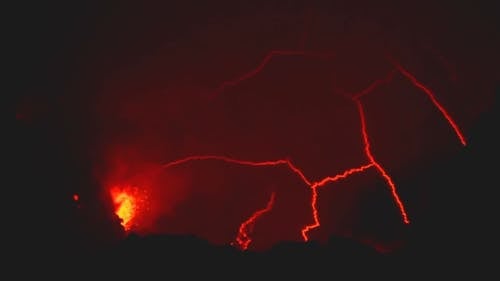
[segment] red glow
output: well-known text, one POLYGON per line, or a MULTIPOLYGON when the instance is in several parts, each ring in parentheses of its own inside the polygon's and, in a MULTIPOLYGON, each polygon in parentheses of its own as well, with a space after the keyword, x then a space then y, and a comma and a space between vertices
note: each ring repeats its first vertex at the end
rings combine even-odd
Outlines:
MULTIPOLYGON (((328 176, 316 181, 309 179, 302 170, 293 164, 291 160, 285 159, 258 161, 243 160, 221 155, 193 155, 163 164, 161 168, 166 169, 196 161, 221 161, 229 164, 253 167, 273 167, 284 166, 299 178, 311 191, 310 203, 313 222, 305 225, 301 230, 301 235, 304 241, 309 241, 308 232, 321 226, 318 205, 318 188, 364 171, 370 168, 375 168, 385 181, 389 188, 393 199, 405 224, 409 224, 410 220, 404 205, 397 191, 395 183, 381 163, 377 161, 371 149, 370 137, 367 130, 367 123, 363 106, 360 99, 371 92, 380 85, 390 83, 398 71, 411 81, 415 86, 424 91, 446 119, 454 130, 462 144, 466 146, 466 141, 458 127, 443 107, 437 100, 431 91, 422 84, 411 74, 399 64, 394 62, 396 69, 388 73, 387 77, 375 81, 362 91, 348 96, 356 105, 360 121, 360 131, 363 142, 363 148, 367 161, 364 165, 346 170, 341 173, 332 176, 328 176)), ((122 226, 129 231, 136 223, 137 217, 141 213, 138 195, 129 188, 115 188, 111 189, 111 194, 116 207, 115 212, 122 220, 122 226)), ((307 56, 325 59, 332 58, 332 54, 320 54, 301 51, 286 51, 274 50, 267 54, 257 67, 247 72, 234 80, 225 81, 212 93, 211 97, 215 97, 227 89, 255 76, 264 69, 274 56, 307 56)), ((272 210, 277 195, 273 192, 265 207, 255 212, 245 221, 239 227, 235 243, 241 250, 247 250, 252 241, 250 236, 257 221, 264 214, 272 210)))
POLYGON ((359 112, 361 125, 361 131, 363 138, 364 146, 365 153, 369 160, 372 165, 376 168, 386 181, 389 186, 391 190, 392 195, 401 213, 404 222, 407 224, 410 222, 404 206, 397 192, 396 187, 392 179, 382 166, 376 161, 370 149, 370 144, 366 127, 366 122, 364 113, 362 105, 359 100, 355 99, 356 104, 359 112))
POLYGON ((72 197, 75 202, 78 202, 79 200, 79 195, 77 194, 73 194, 73 196, 72 197))
POLYGON ((323 59, 331 59, 334 55, 330 53, 316 53, 303 51, 285 50, 273 50, 268 53, 260 63, 257 67, 247 72, 233 80, 229 80, 225 81, 211 94, 211 98, 215 97, 225 90, 227 88, 232 87, 242 82, 255 76, 261 72, 272 59, 276 56, 302 56, 313 57, 323 59))
POLYGON ((202 155, 198 156, 192 156, 173 161, 163 165, 164 168, 168 168, 179 165, 189 162, 194 161, 213 160, 222 161, 228 163, 241 165, 248 166, 260 167, 265 166, 275 166, 284 165, 288 167, 291 171, 300 177, 302 181, 308 185, 312 185, 311 184, 310 180, 305 176, 303 172, 288 160, 282 159, 270 161, 256 161, 240 160, 232 158, 226 156, 214 155, 202 155))
MULTIPOLYGON (((376 168, 386 181, 390 188, 393 197, 401 213, 404 223, 408 224, 410 222, 404 206, 396 190, 396 187, 392 179, 382 166, 376 161, 370 149, 370 145, 368 135, 366 131, 366 123, 364 113, 359 98, 369 93, 382 84, 390 83, 396 71, 391 71, 383 80, 377 80, 364 90, 356 94, 351 96, 352 100, 357 104, 361 121, 361 128, 363 139, 365 146, 365 154, 371 163, 361 167, 348 170, 341 174, 331 177, 327 177, 316 183, 311 183, 301 170, 292 165, 288 160, 286 162, 291 169, 302 178, 303 181, 310 187, 312 192, 311 205, 313 215, 314 223, 310 225, 306 225, 301 232, 304 241, 308 241, 307 233, 312 229, 319 227, 320 223, 317 206, 317 201, 318 197, 317 188, 329 182, 333 182, 339 179, 345 178, 354 173, 362 171, 372 166, 376 168)), ((253 77, 263 70, 269 61, 276 55, 298 55, 303 56, 312 54, 298 51, 280 51, 274 50, 267 55, 256 68, 233 80, 223 82, 214 93, 218 94, 226 89, 227 87, 234 86, 248 79, 253 77)), ((286 160, 279 160, 276 162, 262 162, 258 163, 234 160, 219 156, 195 156, 169 163, 175 164, 192 160, 215 159, 221 160, 232 163, 256 166, 281 163, 286 160)), ((439 104, 435 102, 443 113, 445 112, 439 104)), ((323 55, 319 57, 327 58, 332 55, 323 55)))
POLYGON ((311 230, 320 227, 319 212, 317 206, 317 201, 318 197, 317 188, 324 186, 328 183, 335 182, 338 180, 346 178, 351 175, 356 173, 361 172, 373 166, 373 164, 368 164, 360 167, 347 170, 340 174, 336 175, 332 177, 329 176, 311 185, 312 194, 311 205, 313 216, 314 224, 306 225, 301 231, 302 236, 305 242, 309 240, 307 233, 311 230))
POLYGON ((394 59, 390 58, 390 60, 395 66, 399 71, 399 72, 412 82, 416 87, 420 89, 429 97, 432 102, 441 113, 450 125, 454 131, 462 145, 466 146, 467 143, 466 140, 458 126, 451 116, 447 111, 440 103, 437 99, 432 91, 418 80, 415 76, 411 74, 408 70, 404 68, 397 62, 394 59))
MULTIPOLYGON (((167 168, 192 161, 209 160, 217 160, 239 165, 254 166, 270 166, 285 165, 301 178, 304 183, 311 188, 312 195, 310 204, 312 210, 313 224, 305 225, 301 231, 304 241, 309 241, 308 232, 320 226, 319 212, 317 206, 318 195, 317 188, 340 179, 346 178, 352 174, 361 172, 373 166, 377 169, 384 178, 390 187, 393 196, 400 210, 404 223, 410 223, 403 204, 399 198, 394 183, 390 177, 380 164, 376 161, 371 152, 363 113, 361 104, 357 99, 366 94, 367 94, 380 85, 391 81, 396 71, 391 71, 385 79, 376 81, 367 88, 355 95, 350 97, 357 103, 361 119, 361 126, 363 139, 365 146, 365 153, 368 158, 370 163, 357 168, 350 169, 338 175, 326 177, 317 182, 311 182, 300 169, 295 166, 288 160, 280 159, 280 160, 256 162, 252 161, 240 160, 218 155, 210 155, 192 156, 170 162, 162 167, 167 168)), ((333 55, 327 54, 320 54, 308 53, 300 51, 283 51, 275 50, 268 53, 257 67, 237 78, 233 80, 225 81, 217 88, 212 97, 219 94, 229 87, 234 86, 244 81, 253 77, 263 70, 269 61, 275 56, 314 56, 322 58, 328 58, 333 55)), ((237 242, 242 249, 247 249, 248 245, 251 241, 246 232, 242 232, 240 226, 240 233, 237 242)), ((253 217, 252 215, 251 219, 252 225, 259 216, 253 217)), ((241 225, 244 229, 245 224, 241 225)), ((274 202, 274 199, 269 202, 274 202)))
POLYGON ((275 200, 275 191, 271 195, 266 207, 255 212, 245 221, 240 225, 237 236, 235 240, 240 249, 247 250, 252 240, 250 236, 251 232, 252 232, 257 219, 266 213, 272 210, 275 200))
POLYGON ((354 99, 357 99, 369 93, 379 86, 386 84, 391 82, 393 78, 396 73, 396 71, 390 71, 387 76, 382 79, 376 80, 366 88, 359 92, 359 93, 352 95, 353 100, 354 99))

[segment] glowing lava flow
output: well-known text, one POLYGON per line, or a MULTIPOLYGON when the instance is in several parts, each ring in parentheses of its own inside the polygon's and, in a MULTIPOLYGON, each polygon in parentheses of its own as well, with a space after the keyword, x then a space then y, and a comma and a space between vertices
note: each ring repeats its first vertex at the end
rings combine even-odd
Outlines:
POLYGON ((266 207, 255 212, 245 221, 240 225, 237 236, 235 240, 241 250, 247 250, 252 240, 250 237, 250 233, 252 232, 257 219, 266 213, 272 210, 275 200, 275 191, 271 195, 266 207))
POLYGON ((451 116, 435 97, 434 93, 419 81, 417 80, 415 76, 411 74, 408 70, 404 68, 397 62, 393 59, 389 57, 389 59, 392 63, 399 71, 400 73, 413 83, 416 87, 420 89, 430 98, 432 102, 441 113, 450 125, 454 131, 462 145, 466 146, 467 143, 460 129, 451 116))
MULTIPOLYGON (((163 168, 168 168, 194 161, 215 160, 222 161, 227 163, 257 167, 266 166, 272 166, 285 165, 293 172, 298 175, 301 180, 312 190, 312 194, 311 205, 314 223, 310 225, 306 225, 301 231, 301 234, 305 242, 309 240, 307 233, 312 229, 319 227, 320 223, 317 206, 317 188, 338 180, 346 178, 355 173, 361 172, 375 165, 374 163, 370 163, 357 168, 347 170, 340 174, 333 176, 328 176, 314 183, 309 180, 300 169, 293 165, 291 161, 282 159, 273 161, 264 161, 260 162, 252 161, 240 160, 224 156, 212 155, 202 155, 200 156, 192 156, 173 161, 163 165, 163 168)), ((246 239, 250 239, 246 233, 242 242, 246 239)), ((242 243, 238 240, 237 242, 241 248, 242 243)), ((253 219, 256 220, 258 216, 253 219)), ((240 238, 241 230, 239 236, 240 238)), ((274 202, 273 198, 272 202, 274 202)))
MULTIPOLYGON (((361 125, 361 131, 363 139, 365 155, 385 180, 390 188, 392 196, 396 204, 399 209, 404 222, 408 225, 410 222, 406 210, 397 192, 397 190, 393 180, 382 166, 381 164, 376 161, 370 148, 370 144, 366 126, 366 121, 363 106, 360 100, 361 97, 369 93, 379 86, 390 82, 396 72, 392 71, 383 79, 377 80, 370 85, 365 89, 358 93, 350 96, 350 97, 356 104, 359 113, 361 125)), ((395 60, 389 56, 387 57, 400 73, 408 79, 418 88, 424 91, 436 107, 442 114, 454 131, 462 145, 465 146, 466 142, 465 138, 453 119, 442 105, 438 101, 432 91, 431 91, 419 81, 409 71, 404 68, 395 60)))
MULTIPOLYGON (((369 164, 348 170, 338 175, 331 177, 327 177, 317 182, 313 183, 307 179, 303 172, 294 166, 287 160, 281 160, 269 162, 253 162, 236 160, 221 156, 194 156, 175 161, 165 165, 164 167, 170 166, 193 160, 200 160, 215 159, 237 164, 256 166, 262 166, 282 164, 286 164, 310 187, 312 192, 311 205, 314 223, 309 225, 304 226, 301 232, 304 242, 309 240, 307 233, 311 230, 320 226, 319 214, 317 207, 317 203, 318 195, 317 188, 327 183, 336 181, 340 179, 345 178, 354 173, 361 172, 373 166, 379 171, 391 188, 391 192, 400 210, 404 222, 408 224, 409 220, 404 207, 396 191, 395 185, 390 177, 380 164, 376 161, 371 152, 363 113, 361 104, 357 99, 366 94, 367 94, 380 85, 391 81, 396 71, 391 71, 385 79, 376 81, 367 88, 357 94, 349 97, 358 104, 358 108, 360 113, 363 139, 365 146, 365 153, 370 162, 369 164)), ((227 89, 226 88, 234 86, 260 73, 274 56, 314 56, 322 58, 328 58, 332 56, 331 54, 324 55, 299 51, 285 51, 273 50, 266 55, 259 65, 255 68, 233 80, 224 81, 212 94, 211 98, 227 89)))
POLYGON ((241 165, 258 167, 267 166, 274 166, 285 165, 293 172, 298 175, 305 184, 311 185, 311 182, 300 169, 293 165, 290 160, 281 159, 272 161, 254 161, 240 160, 232 158, 226 156, 214 155, 203 155, 199 156, 192 156, 173 161, 163 165, 163 168, 168 168, 179 165, 189 162, 193 161, 214 160, 222 161, 228 163, 241 165))
MULTIPOLYGON (((311 190, 312 194, 310 204, 312 211, 313 223, 304 226, 300 232, 305 242, 309 240, 308 232, 321 226, 317 204, 318 200, 318 188, 348 177, 353 174, 362 172, 370 168, 375 168, 384 179, 389 187, 393 198, 399 210, 404 223, 410 223, 406 210, 398 194, 393 180, 384 168, 375 158, 372 152, 367 128, 363 106, 360 100, 364 95, 368 94, 380 85, 389 83, 398 71, 408 79, 418 88, 424 91, 452 127, 462 144, 466 146, 466 141, 458 127, 442 105, 438 102, 433 93, 397 62, 389 57, 396 69, 392 71, 383 79, 377 80, 366 88, 358 93, 346 96, 356 104, 360 120, 360 128, 364 146, 364 152, 369 162, 359 167, 350 169, 334 176, 328 176, 318 181, 313 182, 307 178, 305 174, 289 160, 283 159, 268 161, 255 161, 241 160, 219 155, 208 155, 190 156, 164 164, 161 168, 165 169, 195 161, 203 161, 212 160, 221 161, 231 164, 258 167, 268 167, 285 166, 298 176, 311 190)), ((322 54, 299 51, 286 51, 274 50, 267 54, 257 67, 233 80, 224 81, 209 97, 214 97, 225 90, 253 77, 262 71, 274 56, 304 56, 317 57, 325 59, 332 57, 332 54, 322 54)), ((112 197, 116 207, 116 213, 122 220, 122 224, 126 230, 130 229, 132 221, 137 212, 136 199, 131 193, 120 189, 112 189, 112 197)), ((275 201, 275 193, 273 192, 265 208, 257 211, 248 219, 241 224, 235 242, 243 250, 247 250, 252 240, 250 236, 257 219, 272 209, 275 201)))
POLYGON ((373 166, 372 163, 360 167, 347 170, 340 174, 336 175, 332 177, 329 176, 309 186, 311 187, 312 193, 311 206, 313 215, 314 224, 306 225, 301 231, 302 236, 305 242, 309 240, 307 233, 312 229, 320 227, 319 212, 317 207, 317 203, 318 195, 317 188, 326 185, 327 183, 334 182, 338 181, 338 180, 346 178, 352 174, 361 172, 373 166))
POLYGON ((121 224, 124 228, 127 231, 131 229, 133 220, 136 214, 136 198, 125 190, 121 190, 117 188, 111 189, 111 194, 113 201, 115 205, 115 214, 122 220, 121 224))
MULTIPOLYGON (((222 161, 227 163, 241 165, 257 167, 271 167, 284 165, 290 169, 294 173, 308 186, 312 186, 312 182, 306 177, 304 173, 289 160, 282 159, 271 161, 251 161, 234 159, 226 156, 214 155, 200 155, 198 156, 191 156, 187 157, 167 163, 162 166, 165 169, 195 161, 202 161, 211 160, 222 161)), ((269 202, 266 208, 257 212, 248 220, 243 223, 240 227, 238 237, 236 238, 236 242, 241 249, 246 250, 251 241, 248 232, 246 232, 246 228, 249 224, 253 225, 260 216, 271 209, 275 199, 275 194, 273 193, 269 202)), ((319 223, 316 213, 314 221, 319 223)), ((313 202, 313 210, 318 213, 313 202)), ((313 198, 317 197, 314 192, 313 198)))
POLYGON ((408 225, 410 222, 407 213, 403 204, 397 192, 396 187, 392 179, 382 166, 376 161, 370 149, 370 144, 366 127, 366 122, 363 108, 361 103, 358 99, 354 99, 358 109, 360 117, 361 127, 361 131, 363 138, 364 146, 365 144, 364 150, 367 157, 371 163, 379 172, 386 181, 390 188, 393 197, 399 209, 404 222, 408 225))
POLYGON ((395 71, 391 71, 386 77, 382 79, 376 80, 366 88, 356 94, 351 95, 343 94, 352 100, 356 104, 358 111, 360 119, 361 129, 361 134, 363 139, 364 147, 364 152, 366 156, 371 164, 371 166, 375 167, 380 174, 384 179, 390 188, 391 194, 399 210, 404 223, 409 225, 410 221, 408 215, 405 209, 404 205, 399 196, 397 192, 396 186, 393 180, 387 172, 379 162, 377 162, 372 152, 368 134, 366 126, 366 120, 364 110, 360 98, 365 95, 373 91, 374 89, 383 84, 386 84, 392 81, 395 71))

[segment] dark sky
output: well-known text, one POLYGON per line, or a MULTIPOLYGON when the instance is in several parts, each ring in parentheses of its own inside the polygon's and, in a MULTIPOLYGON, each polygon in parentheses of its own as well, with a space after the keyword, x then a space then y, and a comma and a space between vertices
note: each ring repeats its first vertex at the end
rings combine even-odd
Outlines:
MULTIPOLYGON (((341 93, 357 93, 395 68, 385 57, 390 55, 432 90, 466 136, 480 116, 491 104, 498 77, 498 27, 494 21, 493 9, 479 2, 473 6, 458 3, 426 5, 423 1, 409 5, 374 2, 369 4, 357 1, 223 1, 191 4, 184 1, 165 1, 168 3, 100 4, 89 2, 80 4, 56 3, 14 8, 11 26, 13 94, 17 138, 14 156, 19 170, 17 198, 33 193, 26 203, 27 210, 39 210, 47 222, 47 226, 87 237, 109 237, 119 225, 113 215, 109 190, 112 186, 135 186, 149 197, 138 222, 137 230, 146 233, 177 233, 194 234, 219 244, 233 241, 240 223, 254 211, 264 207, 272 191, 277 195, 273 210, 261 218, 255 227, 253 248, 262 249, 284 240, 300 241, 300 229, 311 221, 310 189, 285 167, 247 167, 215 161, 193 162, 158 172, 160 165, 186 156, 211 154, 251 161, 290 159, 312 180, 318 180, 367 163, 356 105, 341 93), (330 60, 307 55, 274 56, 259 74, 221 92, 214 98, 208 98, 224 81, 232 81, 256 68, 272 50, 334 54, 330 60), (82 198, 78 209, 70 198, 75 192, 82 198)), ((394 180, 411 220, 418 221, 434 194, 428 184, 410 182, 435 161, 448 157, 462 148, 452 129, 424 92, 398 72, 392 81, 362 98, 373 153, 394 180)), ((324 188, 320 192, 319 205, 322 227, 311 232, 311 238, 323 240, 333 233, 382 244, 398 241, 403 230, 402 221, 386 184, 374 168, 324 188)))

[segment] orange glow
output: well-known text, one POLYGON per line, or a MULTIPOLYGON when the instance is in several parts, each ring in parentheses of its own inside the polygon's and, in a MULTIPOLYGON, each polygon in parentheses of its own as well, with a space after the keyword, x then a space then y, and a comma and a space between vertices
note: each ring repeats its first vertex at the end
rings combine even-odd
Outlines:
POLYGON ((121 224, 124 228, 127 231, 131 229, 133 221, 136 215, 136 198, 131 193, 131 192, 125 189, 114 188, 111 190, 111 194, 115 207, 115 214, 122 220, 121 224))

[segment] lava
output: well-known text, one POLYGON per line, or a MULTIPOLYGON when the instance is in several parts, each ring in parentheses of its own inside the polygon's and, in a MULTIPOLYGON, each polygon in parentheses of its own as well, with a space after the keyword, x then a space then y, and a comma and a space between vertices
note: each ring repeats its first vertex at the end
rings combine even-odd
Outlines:
POLYGON ((361 172, 373 166, 373 163, 369 163, 371 164, 364 165, 360 167, 347 170, 340 174, 333 176, 334 177, 329 176, 309 186, 312 191, 311 205, 313 216, 314 223, 306 226, 301 230, 301 234, 305 242, 309 240, 307 233, 311 230, 320 227, 319 213, 317 205, 318 193, 317 189, 331 182, 335 182, 341 179, 347 178, 349 176, 353 174, 361 172))
MULTIPOLYGON (((431 90, 418 81, 412 74, 393 59, 389 57, 390 62, 396 67, 382 79, 376 80, 366 88, 355 94, 343 94, 355 104, 359 115, 360 125, 360 133, 363 143, 363 150, 368 162, 356 168, 348 169, 338 174, 314 181, 308 178, 302 170, 293 164, 291 160, 285 159, 258 161, 243 160, 221 155, 193 155, 166 163, 161 166, 164 170, 175 166, 187 164, 194 161, 222 161, 229 164, 253 167, 285 167, 298 177, 311 191, 310 203, 313 222, 304 226, 301 230, 301 235, 304 241, 309 241, 308 232, 321 226, 318 205, 318 188, 372 168, 376 169, 389 188, 393 199, 400 213, 403 223, 409 224, 410 220, 404 205, 397 191, 396 185, 386 169, 376 159, 371 149, 370 137, 367 131, 367 123, 361 98, 370 93, 380 85, 390 83, 398 72, 412 82, 414 86, 422 90, 431 100, 434 105, 441 113, 453 129, 461 143, 465 146, 466 141, 458 126, 445 109, 438 101, 431 90)), ((324 59, 329 59, 334 55, 299 51, 293 51, 273 50, 267 54, 257 67, 232 80, 223 81, 210 95, 212 99, 227 89, 253 77, 260 73, 275 56, 305 56, 324 59)), ((122 220, 122 224, 126 231, 130 229, 138 213, 137 197, 126 189, 113 188, 111 192, 116 208, 115 212, 122 220)), ((234 244, 243 250, 247 250, 252 240, 250 236, 257 221, 264 214, 272 210, 276 197, 273 191, 265 208, 256 211, 240 225, 234 244)))
POLYGON ((404 223, 409 224, 410 222, 406 211, 404 205, 401 200, 397 192, 396 187, 392 179, 386 171, 381 164, 376 161, 372 153, 370 148, 370 144, 366 127, 366 122, 364 113, 362 105, 360 101, 355 99, 356 104, 359 112, 361 125, 361 131, 363 138, 364 146, 365 153, 370 162, 378 171, 385 180, 389 186, 393 197, 399 209, 404 222, 404 223))
POLYGON ((191 156, 170 162, 163 165, 164 169, 179 165, 187 163, 193 161, 214 160, 221 161, 232 164, 236 164, 240 165, 257 167, 268 166, 277 166, 284 165, 288 167, 292 172, 299 176, 299 177, 306 185, 311 185, 311 182, 300 169, 295 166, 291 161, 286 159, 282 159, 270 161, 255 161, 241 160, 225 156, 217 155, 201 155, 197 156, 191 156))
POLYGON ((241 224, 239 228, 237 237, 236 237, 235 241, 238 247, 243 250, 247 250, 249 246, 252 241, 250 235, 258 218, 268 212, 272 210, 275 200, 275 192, 273 192, 270 197, 265 208, 259 210, 255 212, 245 221, 241 224))
POLYGON ((115 204, 115 213, 121 220, 121 224, 126 231, 129 231, 132 227, 133 221, 137 214, 137 201, 133 194, 131 193, 129 188, 123 189, 116 187, 111 189, 110 193, 114 204, 115 204))
POLYGON ((389 60, 393 63, 400 73, 413 83, 414 86, 420 89, 429 97, 432 102, 441 113, 450 125, 454 131, 462 145, 465 146, 467 145, 466 139, 458 126, 454 120, 445 108, 441 104, 437 99, 432 91, 418 80, 416 77, 395 60, 389 56, 389 60))
MULTIPOLYGON (((370 149, 370 145, 368 135, 366 129, 366 122, 361 102, 360 103, 359 98, 371 92, 380 85, 391 82, 397 71, 393 70, 383 80, 377 80, 362 91, 350 97, 356 103, 360 115, 361 125, 361 132, 365 146, 364 151, 370 163, 361 167, 348 170, 341 174, 331 177, 327 177, 315 183, 308 180, 304 173, 294 166, 288 161, 286 162, 293 171, 299 175, 302 179, 311 189, 312 194, 310 203, 312 210, 314 223, 309 225, 305 225, 301 232, 304 242, 309 240, 307 234, 310 230, 320 226, 319 214, 317 207, 317 203, 318 195, 317 188, 329 182, 333 182, 341 178, 345 178, 354 173, 363 171, 371 167, 375 167, 390 187, 391 193, 401 213, 404 223, 409 224, 409 219, 404 206, 397 192, 396 187, 392 179, 383 167, 375 159, 370 149)), ((294 56, 298 55, 303 56, 318 56, 318 54, 300 51, 287 51, 273 50, 267 54, 257 67, 242 75, 233 80, 224 81, 216 90, 213 95, 219 94, 227 88, 234 86, 260 73, 274 56, 294 56)), ((179 160, 182 162, 192 160, 211 159, 217 159, 239 164, 247 164, 256 165, 246 161, 235 161, 231 159, 224 159, 224 157, 216 156, 202 157, 195 156, 179 160)), ((428 95, 432 96, 434 104, 443 112, 446 112, 433 96, 432 93, 423 87, 428 95)), ((319 55, 320 58, 331 58, 333 54, 319 55)), ((404 69, 397 64, 397 68, 401 73, 404 69)), ((454 123, 450 122, 455 129, 454 123)), ((261 162, 267 164, 270 162, 261 162)), ((172 162, 177 164, 177 161, 172 162)), ((418 86, 422 84, 415 84, 418 86)))

